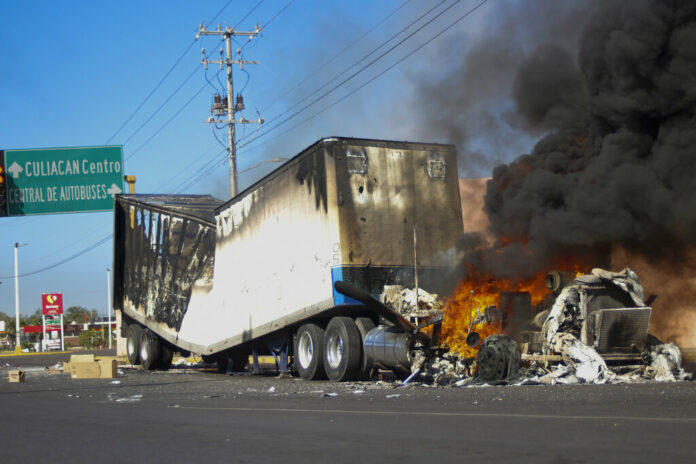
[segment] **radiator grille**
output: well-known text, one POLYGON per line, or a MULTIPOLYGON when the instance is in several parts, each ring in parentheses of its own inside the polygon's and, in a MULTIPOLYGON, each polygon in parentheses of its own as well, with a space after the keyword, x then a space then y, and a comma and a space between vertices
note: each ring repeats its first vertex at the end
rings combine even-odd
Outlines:
POLYGON ((642 350, 647 336, 650 320, 651 308, 645 307, 643 308, 625 308, 596 310, 591 314, 594 319, 594 345, 598 352, 602 353, 622 351, 631 351, 633 347, 642 350))

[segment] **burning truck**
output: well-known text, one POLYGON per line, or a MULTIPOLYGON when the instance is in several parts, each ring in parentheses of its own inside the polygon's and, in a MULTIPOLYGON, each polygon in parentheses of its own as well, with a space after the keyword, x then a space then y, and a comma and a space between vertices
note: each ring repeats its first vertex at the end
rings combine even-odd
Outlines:
POLYGON ((485 383, 547 384, 558 383, 623 383, 653 380, 664 381, 686 380, 691 377, 681 369, 681 353, 674 343, 665 344, 649 333, 651 310, 650 304, 657 296, 652 295, 646 299, 637 275, 630 269, 614 272, 596 268, 587 274, 574 271, 552 271, 540 278, 519 282, 488 278, 483 280, 464 279, 450 298, 444 299, 426 292, 395 286, 387 286, 380 297, 381 302, 394 308, 405 318, 412 321, 423 318, 427 321, 412 330, 430 326, 430 339, 411 337, 411 343, 399 343, 400 351, 400 363, 393 366, 400 370, 410 366, 409 381, 417 376, 436 384, 458 386, 485 383))
MULTIPOLYGON (((539 292, 539 281, 523 285, 490 279, 462 281, 453 296, 444 301, 435 295, 450 293, 453 271, 443 263, 463 231, 455 148, 449 145, 325 137, 226 203, 209 196, 173 195, 118 195, 115 202, 113 306, 122 314, 121 334, 126 336, 128 359, 148 370, 168 368, 174 352, 202 354, 224 371, 243 370, 252 354, 273 354, 282 373, 292 368, 304 379, 354 380, 371 378, 380 369, 387 369, 406 382, 419 377, 442 385, 476 379, 487 381, 511 381, 527 368, 526 378, 581 379, 592 382, 615 375, 604 363, 619 362, 624 370, 649 377, 644 366, 653 366, 659 356, 650 354, 658 344, 647 335, 651 310, 636 276, 630 270, 617 274, 599 271, 580 276, 565 272, 550 273, 546 281, 550 290, 539 292)), ((679 362, 666 354, 664 373, 677 371, 679 362)))

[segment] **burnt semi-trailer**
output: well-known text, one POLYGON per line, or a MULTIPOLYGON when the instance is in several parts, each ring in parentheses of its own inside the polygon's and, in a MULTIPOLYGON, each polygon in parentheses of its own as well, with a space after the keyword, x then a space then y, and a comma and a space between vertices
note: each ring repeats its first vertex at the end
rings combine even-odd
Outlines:
POLYGON ((126 335, 129 361, 150 370, 169 366, 174 351, 199 353, 217 361, 220 367, 244 368, 252 352, 275 354, 283 371, 291 360, 298 374, 305 379, 347 380, 367 377, 374 364, 408 371, 408 345, 426 337, 411 324, 373 298, 387 285, 418 286, 431 292, 445 291, 444 269, 438 266, 443 253, 452 248, 463 230, 454 146, 446 145, 328 137, 317 142, 232 199, 224 203, 210 196, 164 195, 118 195, 115 202, 114 307, 122 312, 122 334, 126 335))

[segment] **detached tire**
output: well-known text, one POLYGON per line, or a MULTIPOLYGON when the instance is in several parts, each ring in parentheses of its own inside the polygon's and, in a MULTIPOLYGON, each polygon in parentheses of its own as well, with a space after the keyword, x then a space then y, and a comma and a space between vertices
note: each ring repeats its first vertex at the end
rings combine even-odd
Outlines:
POLYGON ((359 317, 354 320, 361 337, 360 344, 360 354, 361 352, 360 367, 358 374, 358 380, 370 380, 372 372, 374 368, 374 364, 371 359, 367 357, 364 351, 364 341, 367 333, 371 330, 375 328, 375 324, 370 318, 364 317, 359 317))
POLYGON ((348 317, 334 317, 328 324, 325 335, 324 352, 324 368, 329 379, 335 381, 346 381, 355 380, 358 376, 361 365, 362 340, 358 328, 352 318, 348 317))
POLYGON ((159 362, 161 359, 161 344, 158 336, 149 330, 146 329, 143 333, 140 343, 140 360, 141 368, 148 371, 157 369, 159 362))
POLYGON ((326 374, 324 368, 324 343, 325 333, 324 329, 313 323, 308 323, 300 327, 296 334, 294 346, 294 366, 301 378, 308 380, 316 380, 325 378, 326 374))
POLYGON ((143 327, 137 324, 133 324, 128 327, 127 334, 127 356, 129 361, 131 365, 138 365, 140 362, 140 344, 143 332, 143 327))
POLYGON ((491 335, 485 339, 477 355, 477 376, 483 380, 488 382, 503 381, 511 379, 517 374, 520 364, 520 353, 516 342, 506 335, 491 335))

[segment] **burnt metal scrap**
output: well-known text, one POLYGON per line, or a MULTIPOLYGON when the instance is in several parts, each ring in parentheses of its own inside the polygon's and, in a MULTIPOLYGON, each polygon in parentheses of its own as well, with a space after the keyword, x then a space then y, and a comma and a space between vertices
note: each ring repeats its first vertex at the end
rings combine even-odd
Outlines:
MULTIPOLYGON (((644 301, 645 293, 636 273, 627 268, 618 273, 594 268, 590 274, 577 276, 567 272, 553 271, 547 278, 547 286, 552 290, 554 301, 544 303, 552 308, 537 313, 514 337, 502 334, 491 335, 481 341, 472 330, 467 337, 472 339, 471 347, 478 347, 477 356, 465 358, 450 350, 440 342, 438 330, 442 319, 441 304, 431 304, 438 299, 419 289, 417 302, 415 290, 394 286, 386 287, 380 299, 384 306, 391 306, 403 319, 420 322, 418 328, 431 327, 429 344, 424 339, 401 344, 411 350, 401 357, 410 361, 411 373, 406 382, 417 380, 436 385, 466 386, 487 384, 558 384, 585 383, 592 384, 690 380, 690 375, 681 370, 681 352, 674 343, 663 343, 648 333, 651 309, 644 301)), ((514 317, 493 306, 477 309, 471 320, 490 322, 514 317)))

